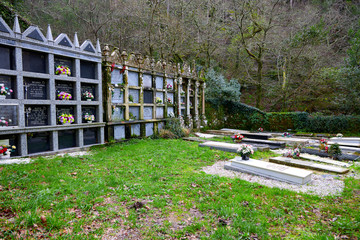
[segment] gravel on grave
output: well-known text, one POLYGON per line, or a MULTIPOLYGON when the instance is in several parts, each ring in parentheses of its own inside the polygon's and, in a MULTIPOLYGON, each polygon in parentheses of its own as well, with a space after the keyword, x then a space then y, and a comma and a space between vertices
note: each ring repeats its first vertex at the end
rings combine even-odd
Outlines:
POLYGON ((276 187, 282 189, 286 189, 291 190, 297 192, 301 192, 316 195, 322 196, 339 195, 343 190, 345 185, 343 181, 339 179, 336 179, 340 176, 336 175, 326 174, 322 175, 312 174, 312 179, 309 183, 302 185, 297 185, 283 182, 276 180, 241 172, 233 171, 224 169, 225 161, 220 161, 211 166, 203 167, 201 170, 208 174, 217 175, 222 177, 237 178, 251 182, 258 183, 270 187, 276 187))

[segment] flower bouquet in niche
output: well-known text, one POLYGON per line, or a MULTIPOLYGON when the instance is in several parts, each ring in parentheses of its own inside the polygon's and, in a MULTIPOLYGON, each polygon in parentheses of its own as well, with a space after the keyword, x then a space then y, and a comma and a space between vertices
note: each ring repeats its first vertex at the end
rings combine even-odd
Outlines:
POLYGON ((57 96, 59 100, 70 100, 72 99, 72 95, 63 91, 59 92, 57 96))
POLYGON ((58 118, 59 122, 64 125, 68 125, 72 124, 75 120, 73 115, 72 114, 68 114, 65 113, 61 114, 58 118))
POLYGON ((264 129, 261 127, 259 129, 258 127, 258 132, 263 132, 264 129))
POLYGON ((82 95, 82 98, 88 101, 92 101, 94 99, 94 95, 90 92, 89 91, 85 91, 82 95))
POLYGON ((230 137, 233 138, 234 142, 240 143, 244 137, 244 136, 239 133, 238 133, 233 136, 230 137))
POLYGON ((1 145, 0 148, 0 159, 10 158, 10 154, 15 151, 16 147, 17 146, 5 145, 1 145))
POLYGON ((95 121, 95 116, 91 114, 86 113, 84 117, 84 120, 88 122, 88 123, 92 123, 92 121, 95 121))
POLYGON ((249 156, 254 153, 253 147, 251 145, 243 144, 237 149, 237 154, 238 152, 241 156, 243 160, 249 160, 249 156))
POLYGON ((156 97, 156 104, 162 104, 163 101, 162 100, 160 97, 156 97))
POLYGON ((171 98, 167 98, 167 102, 168 104, 172 104, 172 102, 171 98))
POLYGON ((71 71, 70 71, 69 67, 60 65, 59 64, 56 68, 55 74, 58 75, 64 75, 69 76, 71 75, 71 71))
POLYGON ((167 84, 166 86, 167 90, 172 90, 173 88, 174 87, 170 84, 167 84))
POLYGON ((292 149, 287 149, 283 154, 284 157, 293 158, 299 158, 300 156, 300 152, 301 152, 300 148, 296 148, 292 149))
POLYGON ((13 121, 11 119, 7 119, 3 117, 1 117, 0 120, 0 126, 2 127, 6 126, 6 127, 13 121))
POLYGON ((6 87, 2 84, 0 84, 0 99, 5 99, 6 97, 6 95, 11 95, 9 94, 13 92, 13 90, 7 87, 6 87))

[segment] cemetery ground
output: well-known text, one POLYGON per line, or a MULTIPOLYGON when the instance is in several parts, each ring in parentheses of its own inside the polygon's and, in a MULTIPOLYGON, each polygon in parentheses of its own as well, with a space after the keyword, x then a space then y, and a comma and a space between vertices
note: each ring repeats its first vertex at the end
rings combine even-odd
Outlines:
MULTIPOLYGON (((345 190, 339 195, 325 197, 276 188, 272 188, 234 178, 221 177, 204 173, 200 170, 217 162, 232 159, 237 154, 218 151, 207 148, 199 148, 197 143, 180 140, 145 140, 135 139, 127 142, 94 147, 89 155, 79 156, 56 156, 51 158, 41 157, 35 159, 29 164, 4 165, 0 167, 0 238, 9 239, 34 239, 43 238, 64 239, 93 239, 97 238, 108 239, 360 239, 360 179, 344 176, 345 190)), ((256 152, 252 158, 268 158, 272 152, 256 152)), ((351 170, 360 173, 360 165, 353 165, 351 170)))

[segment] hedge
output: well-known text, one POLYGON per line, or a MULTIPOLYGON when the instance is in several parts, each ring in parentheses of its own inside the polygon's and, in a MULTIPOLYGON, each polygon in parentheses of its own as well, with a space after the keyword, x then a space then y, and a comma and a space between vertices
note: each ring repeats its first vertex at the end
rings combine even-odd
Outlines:
POLYGON ((323 116, 311 115, 305 112, 273 112, 267 113, 255 108, 242 103, 229 101, 220 101, 216 99, 207 99, 206 110, 209 128, 213 128, 217 129, 225 127, 230 128, 249 130, 255 130, 261 127, 268 131, 287 131, 291 129, 295 131, 313 132, 320 133, 340 133, 338 132, 357 133, 360 131, 360 116, 345 115, 333 116, 323 116))

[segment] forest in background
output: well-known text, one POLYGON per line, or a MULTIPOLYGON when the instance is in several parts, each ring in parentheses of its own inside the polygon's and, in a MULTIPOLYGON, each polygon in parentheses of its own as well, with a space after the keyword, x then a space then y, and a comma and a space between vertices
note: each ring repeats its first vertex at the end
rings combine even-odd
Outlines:
POLYGON ((129 52, 137 52, 154 57, 176 62, 193 61, 207 70, 214 69, 207 74, 210 80, 219 79, 218 74, 232 86, 240 86, 231 83, 230 78, 241 84, 241 94, 229 94, 232 101, 245 103, 265 111, 304 111, 322 114, 360 114, 360 1, 348 0, 4 0, 16 11, 46 32, 47 24, 51 24, 54 36, 62 32, 68 33, 71 39, 76 30, 81 41, 90 38, 94 42, 98 37, 102 44, 107 43, 129 52))

